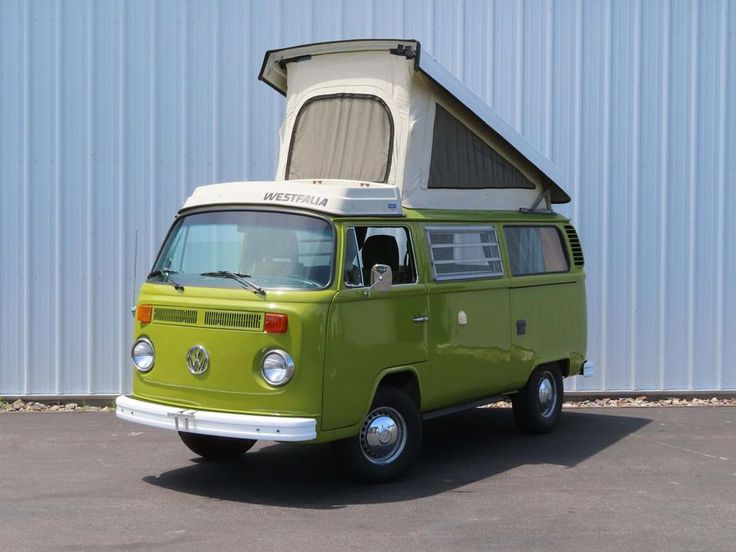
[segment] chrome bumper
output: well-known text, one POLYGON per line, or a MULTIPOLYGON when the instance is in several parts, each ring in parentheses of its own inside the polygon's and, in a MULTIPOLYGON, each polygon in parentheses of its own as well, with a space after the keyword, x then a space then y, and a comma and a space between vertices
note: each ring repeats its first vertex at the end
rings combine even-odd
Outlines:
POLYGON ((157 428, 218 436, 258 440, 281 441, 308 441, 316 438, 316 419, 288 417, 250 415, 196 410, 167 406, 134 399, 123 395, 116 398, 116 416, 121 419, 157 428))

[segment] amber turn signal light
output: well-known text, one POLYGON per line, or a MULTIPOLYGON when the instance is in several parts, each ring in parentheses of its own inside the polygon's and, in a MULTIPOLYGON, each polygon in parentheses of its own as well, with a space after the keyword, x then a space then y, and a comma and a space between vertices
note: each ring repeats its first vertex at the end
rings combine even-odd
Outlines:
POLYGON ((288 325, 288 316, 284 314, 274 313, 266 313, 264 320, 264 331, 267 333, 286 333, 288 325))
POLYGON ((152 305, 138 305, 136 312, 137 321, 141 323, 147 324, 151 322, 153 309, 152 305))

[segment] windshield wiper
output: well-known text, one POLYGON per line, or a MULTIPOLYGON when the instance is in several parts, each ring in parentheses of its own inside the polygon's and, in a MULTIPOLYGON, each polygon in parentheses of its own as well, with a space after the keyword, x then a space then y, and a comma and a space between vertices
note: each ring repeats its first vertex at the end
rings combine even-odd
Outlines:
POLYGON ((171 278, 171 274, 178 274, 178 272, 165 269, 163 270, 155 270, 148 274, 148 278, 155 277, 159 277, 163 278, 163 281, 169 283, 178 291, 184 291, 184 286, 178 283, 171 278))
POLYGON ((233 272, 221 270, 222 271, 206 272, 200 274, 201 276, 225 278, 233 279, 239 283, 244 287, 251 289, 255 293, 265 295, 265 290, 261 287, 247 280, 251 276, 247 274, 233 272))

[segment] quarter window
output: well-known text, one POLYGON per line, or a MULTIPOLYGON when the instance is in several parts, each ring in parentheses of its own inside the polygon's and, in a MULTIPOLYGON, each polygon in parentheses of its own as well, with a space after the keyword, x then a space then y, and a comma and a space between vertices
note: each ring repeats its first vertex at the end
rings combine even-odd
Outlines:
POLYGON ((481 227, 434 227, 426 229, 429 242, 433 275, 434 279, 438 281, 493 277, 503 276, 503 269, 498 240, 495 228, 490 226, 481 227))
POLYGON ((567 272, 570 268, 558 228, 551 226, 505 226, 504 231, 509 255, 509 259, 512 275, 516 276, 549 273, 567 272))

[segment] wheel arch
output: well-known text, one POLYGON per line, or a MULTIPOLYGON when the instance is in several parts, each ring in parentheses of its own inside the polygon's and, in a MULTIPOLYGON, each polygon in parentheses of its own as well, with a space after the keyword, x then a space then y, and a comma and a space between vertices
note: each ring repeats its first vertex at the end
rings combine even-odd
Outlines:
POLYGON ((373 395, 371 401, 380 387, 387 385, 395 387, 405 392, 415 403, 418 409, 421 411, 421 387, 418 373, 414 367, 401 367, 396 369, 390 369, 383 372, 379 377, 373 391, 373 395))
POLYGON ((571 364, 570 359, 566 357, 560 359, 541 362, 535 365, 533 369, 529 374, 527 381, 531 376, 532 373, 542 367, 557 366, 559 369, 563 378, 570 377, 570 368, 571 364))
POLYGON ((387 385, 391 385, 407 393, 417 406, 418 409, 421 413, 421 407, 422 387, 421 378, 418 371, 414 365, 404 365, 383 369, 377 376, 374 382, 373 388, 368 401, 365 405, 361 419, 367 415, 378 391, 381 386, 387 385))

